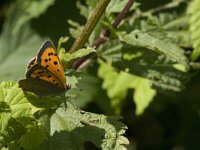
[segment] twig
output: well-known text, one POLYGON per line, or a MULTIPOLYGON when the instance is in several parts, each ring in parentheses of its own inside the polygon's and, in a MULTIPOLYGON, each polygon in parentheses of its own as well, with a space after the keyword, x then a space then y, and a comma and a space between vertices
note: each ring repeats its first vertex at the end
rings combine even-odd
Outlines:
MULTIPOLYGON (((123 9, 118 15, 115 20, 112 24, 113 29, 114 28, 117 28, 120 23, 124 18, 133 4, 134 2, 134 0, 128 0, 128 1, 124 8, 123 9)), ((109 30, 107 30, 103 32, 95 41, 92 45, 92 47, 97 47, 95 48, 99 47, 99 46, 107 41, 110 34, 109 30)), ((72 66, 73 69, 80 69, 79 66, 81 66, 81 68, 82 68, 88 64, 83 62, 85 61, 93 55, 94 54, 90 54, 88 55, 77 60, 76 60, 72 66), (84 66, 80 64, 84 63, 85 64, 84 66)), ((92 61, 86 61, 89 63, 92 61)))
POLYGON ((73 52, 83 47, 87 41, 89 37, 96 25, 100 18, 104 12, 106 8, 110 1, 111 0, 100 0, 96 7, 91 15, 91 16, 88 20, 79 37, 77 38, 69 52, 73 52))

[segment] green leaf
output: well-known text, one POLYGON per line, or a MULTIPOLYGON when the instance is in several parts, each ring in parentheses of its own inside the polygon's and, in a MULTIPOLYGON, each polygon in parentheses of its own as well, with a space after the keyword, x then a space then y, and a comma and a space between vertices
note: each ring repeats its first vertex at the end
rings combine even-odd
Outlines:
POLYGON ((119 117, 107 117, 103 115, 99 115, 82 111, 79 110, 69 103, 67 101, 67 108, 65 112, 63 109, 59 109, 55 112, 51 118, 51 145, 52 149, 65 149, 66 147, 69 149, 84 149, 83 145, 88 142, 92 142, 95 146, 104 150, 111 149, 121 149, 125 147, 121 144, 128 144, 128 142, 126 138, 121 135, 124 134, 126 128, 122 123, 118 121, 119 117))
POLYGON ((34 122, 32 118, 21 118, 20 122, 22 122, 24 127, 26 128, 26 133, 23 135, 21 137, 19 141, 20 145, 20 147, 23 147, 25 149, 36 149, 43 141, 47 139, 44 127, 41 125, 37 125, 37 122, 34 122))
POLYGON ((81 32, 81 31, 83 28, 80 24, 74 21, 70 20, 68 20, 68 24, 72 26, 72 27, 69 28, 70 35, 75 39, 78 37, 81 32))
POLYGON ((173 62, 169 59, 163 55, 161 55, 153 51, 149 51, 148 49, 131 46, 132 45, 123 44, 122 54, 123 56, 121 61, 117 61, 112 63, 114 67, 115 67, 119 70, 123 71, 127 71, 132 74, 146 78, 151 80, 153 88, 157 89, 158 91, 163 92, 168 94, 172 93, 179 92, 185 88, 185 84, 191 79, 191 74, 186 72, 184 67, 180 64, 173 64, 173 62))
POLYGON ((76 51, 72 53, 65 53, 64 60, 64 61, 68 62, 66 61, 71 61, 71 60, 79 58, 87 55, 91 53, 95 52, 97 51, 93 48, 89 47, 87 48, 83 48, 76 51))
POLYGON ((32 113, 33 113, 38 110, 30 104, 26 98, 25 98, 23 93, 21 89, 18 88, 18 85, 13 82, 4 82, 0 84, 0 98, 1 96, 0 103, 1 107, 0 116, 0 133, 1 143, 4 143, 4 144, 1 145, 6 145, 5 143, 10 143, 10 141, 18 139, 24 132, 25 131, 20 123, 21 122, 15 121, 22 116, 25 116, 30 117, 32 113))
MULTIPOLYGON (((28 60, 34 56, 37 50, 40 46, 42 43, 42 38, 38 35, 32 30, 31 31, 30 25, 27 21, 34 17, 38 16, 40 11, 40 13, 42 13, 42 9, 41 11, 42 6, 39 7, 40 9, 41 10, 35 14, 28 14, 30 15, 27 19, 27 14, 21 9, 25 7, 25 4, 29 4, 27 10, 29 12, 31 13, 33 8, 42 3, 36 1, 26 2, 24 4, 23 6, 19 5, 23 1, 19 1, 15 6, 11 7, 11 11, 5 21, 0 38, 0 54, 1 52, 0 59, 0 67, 1 71, 0 76, 1 81, 4 80, 12 80, 10 79, 16 80, 23 77, 28 60), (19 20, 22 16, 23 20, 19 20), (29 11, 29 7, 31 10, 29 11), (17 23, 17 28, 16 26, 17 23)), ((43 6, 44 12, 45 11, 48 5, 44 7, 43 6)))
POLYGON ((122 11, 122 7, 123 9, 124 7, 125 6, 127 2, 122 0, 111 0, 107 8, 106 7, 106 12, 109 14, 114 13, 118 13, 122 11))
POLYGON ((85 144, 89 142, 93 143, 96 147, 103 149, 119 149, 124 148, 123 144, 128 144, 128 140, 123 136, 126 126, 117 120, 122 119, 118 117, 108 117, 103 115, 99 115, 87 112, 84 112, 78 109, 77 106, 72 105, 70 97, 66 103, 66 107, 61 107, 57 109, 58 104, 57 106, 49 105, 55 102, 60 100, 61 103, 63 98, 59 97, 43 97, 37 96, 31 93, 24 93, 22 89, 18 88, 18 85, 12 82, 4 82, 0 84, 0 97, 2 97, 0 104, 1 108, 0 115, 1 119, 0 122, 1 132, 0 136, 2 140, 0 140, 0 145, 6 145, 11 148, 13 146, 15 150, 19 146, 25 149, 31 148, 34 149, 45 149, 50 146, 54 149, 67 148, 82 148, 83 150, 85 144), (16 142, 17 144, 13 144, 16 142))
MULTIPOLYGON (((77 88, 72 88, 67 92, 67 96, 70 96, 75 98, 74 100, 78 107, 83 108, 87 107, 88 104, 91 103, 91 102, 96 104, 102 110, 107 114, 113 114, 113 110, 110 106, 109 98, 107 96, 106 91, 101 88, 102 82, 101 80, 96 74, 87 72, 87 73, 80 72, 82 73, 77 76, 76 74, 76 79, 79 79, 77 83, 76 81, 76 86, 73 87, 79 87, 77 88), (103 102, 102 100, 103 98, 103 102)), ((70 85, 71 85, 73 86, 74 85, 70 83, 70 85)), ((68 81, 70 80, 68 76, 68 81)))
POLYGON ((199 36, 200 31, 199 26, 200 28, 199 14, 200 16, 200 2, 199 0, 195 0, 193 1, 192 1, 188 8, 188 12, 190 13, 190 22, 189 20, 190 26, 191 38, 193 43, 192 43, 194 48, 194 52, 193 50, 191 57, 192 61, 198 60, 196 59, 199 58, 200 54, 200 34, 199 36))
POLYGON ((152 32, 142 32, 138 30, 135 30, 128 34, 119 34, 119 38, 126 43, 134 46, 143 47, 156 52, 164 55, 173 61, 182 64, 186 69, 187 70, 189 69, 189 65, 188 61, 186 57, 183 53, 183 50, 176 45, 167 38, 166 38, 164 34, 158 31, 152 32))
POLYGON ((77 8, 80 10, 80 15, 84 16, 86 19, 88 17, 89 11, 88 7, 80 3, 82 2, 78 1, 76 3, 77 8))
POLYGON ((118 40, 111 40, 113 41, 109 41, 99 47, 97 53, 98 51, 98 55, 101 56, 101 57, 109 62, 120 61, 122 56, 122 50, 123 44, 118 40))
MULTIPOLYGON (((166 31, 167 35, 168 38, 172 39, 173 42, 177 44, 181 47, 191 47, 191 41, 190 34, 188 28, 189 30, 189 17, 188 15, 184 15, 180 14, 181 15, 176 15, 169 13, 159 13, 159 16, 154 16, 154 21, 155 19, 157 23, 158 21, 161 27, 166 31)), ((144 28, 146 27, 144 24, 144 28)))
POLYGON ((14 32, 18 32, 21 27, 22 26, 32 19, 37 17, 41 15, 41 14, 45 12, 50 5, 54 4, 55 0, 41 1, 34 0, 30 1, 17 0, 16 4, 15 5, 16 12, 15 12, 17 16, 21 16, 16 20, 16 23, 13 30, 14 32))
POLYGON ((191 76, 191 74, 184 72, 181 71, 174 68, 173 65, 168 64, 155 64, 147 65, 143 63, 137 63, 133 61, 124 61, 120 63, 120 62, 114 64, 114 66, 121 70, 127 70, 131 73, 136 75, 144 77, 151 80, 152 82, 152 88, 153 88, 163 93, 168 94, 172 93, 179 92, 185 88, 185 84, 190 80, 191 76))
POLYGON ((80 78, 81 78, 77 84, 77 87, 79 88, 70 89, 68 93, 67 91, 67 94, 72 95, 75 97, 76 97, 75 102, 80 108, 85 106, 90 102, 94 100, 94 96, 98 93, 99 89, 93 87, 97 87, 98 83, 99 83, 99 79, 96 77, 89 74, 82 74, 80 78), (89 91, 91 92, 86 92, 89 91))
POLYGON ((156 93, 156 91, 152 89, 151 88, 150 86, 152 82, 150 80, 143 78, 124 72, 117 73, 115 69, 111 66, 101 61, 99 61, 100 65, 100 67, 98 71, 98 75, 104 80, 103 82, 103 86, 107 91, 108 95, 111 99, 111 103, 112 107, 114 107, 116 111, 116 113, 120 113, 123 100, 124 100, 127 94, 128 89, 135 89, 135 91, 133 95, 134 100, 136 104, 136 114, 138 115, 142 114, 144 110, 148 107, 149 104, 153 99, 156 93))
POLYGON ((3 90, 4 91, 0 93, 1 94, 0 97, 5 97, 2 99, 0 99, 1 104, 3 101, 6 106, 10 108, 9 112, 11 116, 11 117, 16 118, 20 116, 29 116, 35 111, 36 111, 35 109, 24 96, 24 95, 23 91, 19 88, 18 89, 18 84, 15 84, 13 81, 13 84, 10 84, 10 82, 4 82, 0 84, 2 86, 3 90))
POLYGON ((86 4, 90 7, 95 8, 98 2, 98 0, 86 0, 86 4))
POLYGON ((152 82, 150 80, 136 76, 133 76, 132 79, 134 81, 131 86, 135 89, 133 96, 134 102, 135 100, 136 108, 136 115, 141 115, 144 111, 149 105, 150 103, 154 98, 156 94, 156 91, 150 87, 150 86, 152 82))

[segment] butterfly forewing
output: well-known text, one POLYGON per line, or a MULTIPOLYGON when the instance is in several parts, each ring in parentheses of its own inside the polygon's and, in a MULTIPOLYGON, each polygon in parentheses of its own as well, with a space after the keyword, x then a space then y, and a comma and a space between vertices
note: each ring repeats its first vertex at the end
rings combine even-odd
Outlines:
POLYGON ((62 82, 48 70, 44 67, 37 64, 36 64, 30 68, 26 74, 26 78, 37 78, 41 80, 44 80, 56 85, 57 86, 61 87, 59 88, 64 88, 62 82))
POLYGON ((66 81, 64 73, 64 71, 61 65, 55 49, 53 45, 50 41, 46 41, 42 46, 39 51, 36 57, 32 58, 29 62, 26 71, 26 79, 20 80, 19 83, 19 87, 20 87, 25 91, 26 91, 32 92, 38 95, 44 96, 49 95, 56 95, 66 91, 68 88, 66 85, 66 81))
POLYGON ((29 62, 27 66, 26 71, 36 64, 36 60, 35 62, 36 58, 37 57, 33 57, 29 62))
POLYGON ((48 70, 59 80, 60 80, 60 83, 63 84, 62 87, 66 88, 66 80, 65 78, 64 71, 60 63, 59 59, 57 55, 56 50, 53 45, 50 41, 46 41, 42 46, 36 58, 36 60, 37 64, 38 64, 44 67, 48 70))

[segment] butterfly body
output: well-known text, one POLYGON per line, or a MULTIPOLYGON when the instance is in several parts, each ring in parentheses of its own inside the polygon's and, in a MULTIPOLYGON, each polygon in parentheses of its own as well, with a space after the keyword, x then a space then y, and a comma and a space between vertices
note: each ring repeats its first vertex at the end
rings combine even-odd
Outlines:
POLYGON ((32 58, 29 63, 26 70, 26 79, 23 79, 19 81, 19 87, 20 87, 25 91, 33 92, 34 93, 38 95, 44 96, 49 95, 55 95, 63 93, 69 88, 66 84, 66 77, 65 79, 64 71, 57 55, 55 48, 52 43, 52 42, 48 40, 42 46, 38 52, 36 57, 32 58))

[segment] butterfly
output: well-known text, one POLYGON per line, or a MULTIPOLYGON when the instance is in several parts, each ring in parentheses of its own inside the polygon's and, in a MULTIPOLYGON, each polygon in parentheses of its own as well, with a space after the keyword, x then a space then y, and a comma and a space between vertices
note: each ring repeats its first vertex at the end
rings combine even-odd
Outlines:
POLYGON ((20 88, 22 88, 24 92, 25 91, 32 92, 36 94, 41 96, 56 95, 63 93, 67 90, 69 89, 69 87, 66 83, 66 79, 64 73, 64 71, 61 64, 55 48, 52 42, 48 40, 47 41, 43 43, 43 44, 39 50, 36 57, 32 58, 28 64, 25 75, 26 79, 23 79, 18 82, 20 88))

